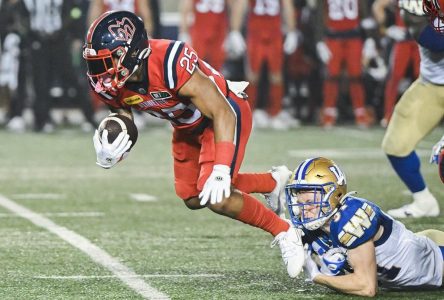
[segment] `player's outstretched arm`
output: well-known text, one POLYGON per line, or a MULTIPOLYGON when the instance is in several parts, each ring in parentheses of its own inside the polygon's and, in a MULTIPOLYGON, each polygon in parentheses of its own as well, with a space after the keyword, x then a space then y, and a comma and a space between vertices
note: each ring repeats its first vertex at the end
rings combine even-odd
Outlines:
POLYGON ((376 295, 377 289, 377 275, 375 249, 372 239, 353 249, 348 250, 348 261, 354 271, 354 272, 347 275, 339 276, 330 276, 322 274, 319 274, 313 278, 314 282, 344 293, 372 297, 376 295))

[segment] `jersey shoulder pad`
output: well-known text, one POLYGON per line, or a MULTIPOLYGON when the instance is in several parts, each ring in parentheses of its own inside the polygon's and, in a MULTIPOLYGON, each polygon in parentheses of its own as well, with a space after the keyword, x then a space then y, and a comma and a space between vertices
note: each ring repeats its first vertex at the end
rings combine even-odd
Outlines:
POLYGON ((404 10, 409 13, 418 16, 422 16, 426 15, 423 9, 423 0, 398 0, 398 5, 400 9, 404 10))
POLYGON ((350 196, 345 199, 344 203, 337 212, 336 212, 330 225, 330 233, 334 245, 343 247, 349 249, 355 248, 371 239, 376 233, 379 227, 377 214, 380 214, 380 209, 372 203, 360 198, 350 196))
POLYGON ((192 47, 185 43, 180 41, 171 41, 167 47, 165 53, 163 67, 164 65, 164 79, 166 87, 172 90, 178 90, 189 80, 191 76, 194 72, 196 68, 198 60, 198 56, 196 52, 192 47))

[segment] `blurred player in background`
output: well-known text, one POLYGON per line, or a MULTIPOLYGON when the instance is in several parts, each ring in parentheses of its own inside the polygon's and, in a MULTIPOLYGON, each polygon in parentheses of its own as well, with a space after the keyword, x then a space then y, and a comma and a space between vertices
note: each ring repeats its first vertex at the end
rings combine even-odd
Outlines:
POLYGON ((87 26, 91 25, 101 14, 107 11, 118 10, 126 10, 135 13, 143 19, 148 35, 152 37, 153 29, 153 25, 149 0, 91 0, 89 9, 88 14, 88 22, 87 26))
POLYGON ((30 53, 26 45, 30 26, 29 23, 29 15, 24 3, 18 0, 4 0, 0 2, 0 97, 4 102, 0 101, 0 108, 3 104, 7 111, 6 122, 6 128, 11 131, 17 133, 23 133, 26 129, 26 123, 23 117, 23 113, 25 106, 26 95, 25 91, 26 84, 25 80, 26 72, 26 68, 25 57, 30 53))
POLYGON ((307 248, 304 272, 308 279, 314 282, 344 293, 372 297, 376 295, 379 286, 390 288, 438 288, 442 286, 444 262, 444 232, 436 230, 427 230, 417 233, 411 232, 400 222, 387 215, 375 204, 367 200, 354 196, 355 192, 347 192, 346 176, 334 162, 325 158, 319 157, 305 160, 295 170, 286 188, 287 201, 292 223, 304 231, 303 241, 307 248))
POLYGON ((402 96, 395 108, 393 115, 390 121, 382 143, 382 147, 394 169, 398 175, 413 195, 413 202, 397 209, 388 210, 388 214, 397 218, 438 216, 440 212, 438 201, 428 189, 420 171, 420 160, 414 149, 423 138, 438 125, 444 114, 444 64, 444 35, 436 32, 433 24, 439 17, 433 13, 437 10, 435 1, 424 0, 425 8, 430 7, 426 16, 422 8, 422 1, 400 1, 401 15, 411 35, 418 42, 421 57, 420 66, 420 76, 408 89, 402 96))
POLYGON ((215 68, 216 70, 221 71, 225 58, 225 51, 223 46, 228 26, 227 2, 233 2, 222 0, 181 0, 181 19, 178 39, 190 44, 197 52, 201 58, 215 68))
POLYGON ((394 41, 394 44, 391 52, 390 61, 390 74, 385 88, 384 103, 384 116, 380 124, 385 128, 390 120, 396 102, 398 97, 398 90, 400 81, 407 75, 408 68, 411 64, 414 80, 419 76, 419 67, 420 61, 418 45, 409 34, 405 25, 400 15, 400 10, 398 6, 398 0, 376 0, 373 5, 373 11, 375 18, 381 28, 381 33, 394 41), (395 15, 395 23, 386 28, 387 16, 386 10, 392 10, 395 15))
POLYGON ((338 117, 337 102, 339 94, 339 83, 343 66, 346 68, 349 82, 349 95, 352 102, 356 125, 361 128, 365 128, 369 127, 371 121, 367 113, 365 105, 365 95, 362 80, 362 59, 363 43, 361 29, 361 20, 363 20, 368 16, 367 9, 367 5, 366 1, 350 0, 329 1, 325 0, 318 2, 318 42, 316 46, 318 55, 321 60, 326 66, 327 73, 323 85, 324 101, 321 116, 321 125, 325 128, 330 128, 334 126, 338 117))
POLYGON ((283 113, 282 106, 284 91, 282 74, 284 53, 289 54, 293 53, 298 47, 298 35, 296 30, 294 6, 291 0, 271 0, 267 1, 257 0, 236 0, 231 12, 231 30, 227 38, 226 47, 232 56, 238 56, 247 51, 247 79, 250 83, 247 91, 249 96, 248 100, 254 112, 254 118, 255 126, 259 128, 268 127, 279 130, 285 130, 297 123, 283 113), (270 90, 266 103, 266 112, 256 109, 259 74, 264 63, 269 73, 270 90), (241 33, 242 24, 246 11, 247 15, 246 44, 241 33), (285 39, 282 32, 283 20, 286 26, 286 32, 285 39))
MULTIPOLYGON (((193 210, 207 207, 214 212, 262 229, 272 234, 275 238, 273 244, 278 243, 289 275, 294 278, 301 270, 304 258, 299 232, 248 193, 254 192, 263 193, 270 199, 282 197, 285 184, 291 172, 284 167, 274 168, 271 173, 253 174, 238 174, 243 159, 252 124, 251 110, 243 92, 247 84, 226 81, 222 74, 200 59, 194 49, 180 41, 148 39, 142 20, 128 11, 106 12, 93 22, 87 34, 83 55, 88 65, 88 78, 95 96, 109 106, 112 111, 132 118, 131 108, 170 121, 174 129, 172 145, 176 194, 182 199, 187 207, 193 210)), ((125 157, 132 142, 128 134, 123 133, 112 143, 108 143, 106 129, 101 137, 96 130, 94 138, 98 166, 109 169, 125 157)))

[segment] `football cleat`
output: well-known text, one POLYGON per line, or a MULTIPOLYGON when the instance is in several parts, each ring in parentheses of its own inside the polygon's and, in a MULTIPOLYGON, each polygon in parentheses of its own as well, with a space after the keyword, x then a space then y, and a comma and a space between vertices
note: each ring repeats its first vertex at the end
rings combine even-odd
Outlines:
POLYGON ((303 267, 305 259, 305 255, 302 240, 302 229, 294 228, 291 224, 289 228, 286 232, 282 232, 277 235, 271 243, 271 247, 273 247, 277 244, 279 245, 284 263, 287 269, 288 275, 292 278, 296 278, 301 271, 303 267))
POLYGON ((395 218, 410 218, 431 217, 435 217, 439 215, 440 211, 439 205, 436 199, 430 192, 427 188, 422 191, 414 193, 413 194, 414 201, 397 209, 388 210, 387 213, 391 216, 395 218))
POLYGON ((278 166, 276 167, 272 167, 271 172, 270 170, 271 175, 276 182, 276 185, 272 192, 264 195, 266 201, 269 206, 275 213, 281 217, 285 217, 286 198, 285 191, 285 187, 292 174, 292 172, 285 166, 278 166))
POLYGON ((416 204, 414 203, 410 203, 399 208, 395 209, 388 210, 387 213, 391 216, 395 218, 412 218, 431 217, 435 217, 439 215, 439 208, 437 204, 424 208, 418 208, 416 204))

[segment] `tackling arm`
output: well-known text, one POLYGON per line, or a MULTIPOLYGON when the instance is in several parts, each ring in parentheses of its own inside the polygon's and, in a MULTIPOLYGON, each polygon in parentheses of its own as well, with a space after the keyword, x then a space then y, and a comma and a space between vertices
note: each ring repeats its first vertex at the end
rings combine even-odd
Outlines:
POLYGON ((353 273, 341 276, 330 276, 322 274, 317 275, 313 280, 314 282, 339 291, 344 293, 372 297, 376 295, 377 289, 377 274, 375 250, 373 240, 370 240, 355 248, 348 251, 348 261, 353 269, 353 273))

